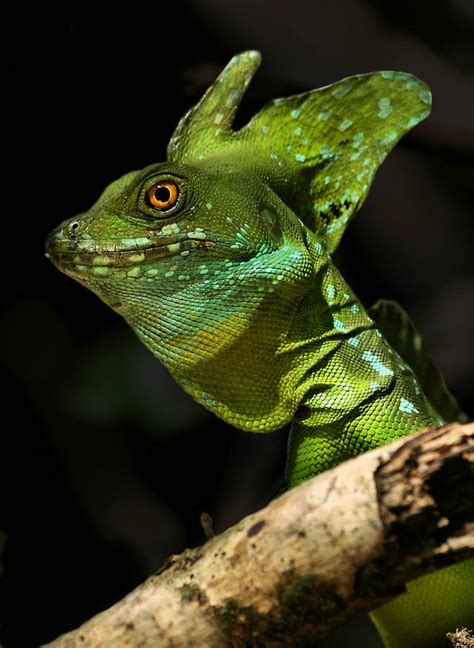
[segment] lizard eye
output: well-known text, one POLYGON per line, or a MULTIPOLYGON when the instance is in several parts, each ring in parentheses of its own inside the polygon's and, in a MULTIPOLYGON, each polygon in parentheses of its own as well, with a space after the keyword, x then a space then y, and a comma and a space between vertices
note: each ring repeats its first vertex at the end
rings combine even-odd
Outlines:
POLYGON ((170 181, 164 181, 153 184, 147 191, 145 195, 150 206, 160 211, 166 211, 172 208, 178 202, 179 191, 177 185, 170 181))

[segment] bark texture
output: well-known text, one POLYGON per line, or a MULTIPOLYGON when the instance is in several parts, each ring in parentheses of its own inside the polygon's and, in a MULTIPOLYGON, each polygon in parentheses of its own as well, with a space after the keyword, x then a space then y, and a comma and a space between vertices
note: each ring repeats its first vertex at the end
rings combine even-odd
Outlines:
POLYGON ((452 644, 453 648, 474 648, 474 634, 467 629, 463 628, 453 633, 449 633, 448 636, 452 644))
POLYGON ((352 459, 292 490, 199 548, 188 550, 171 560, 155 575, 112 607, 49 644, 50 648, 116 648, 124 646, 159 647, 194 646, 219 647, 304 645, 310 638, 321 637, 355 612, 369 611, 402 591, 404 583, 429 571, 474 556, 474 423, 464 425, 450 424, 419 433, 352 459))

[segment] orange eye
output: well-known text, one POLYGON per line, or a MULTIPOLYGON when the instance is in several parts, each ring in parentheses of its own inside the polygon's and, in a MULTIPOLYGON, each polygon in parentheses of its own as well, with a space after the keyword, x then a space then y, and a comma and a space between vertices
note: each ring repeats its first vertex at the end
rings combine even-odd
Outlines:
POLYGON ((165 211, 173 207, 177 202, 179 193, 177 185, 169 181, 163 181, 155 184, 148 189, 146 193, 147 199, 149 203, 152 207, 161 211, 165 211))

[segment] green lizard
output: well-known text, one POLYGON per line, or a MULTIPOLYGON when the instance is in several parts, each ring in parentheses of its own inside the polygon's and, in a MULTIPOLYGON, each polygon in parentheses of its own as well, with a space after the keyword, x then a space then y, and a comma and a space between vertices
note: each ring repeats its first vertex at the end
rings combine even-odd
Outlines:
MULTIPOLYGON (((49 237, 46 252, 59 269, 83 284, 119 313, 174 377, 201 404, 232 425, 249 432, 270 432, 292 421, 286 479, 290 488, 356 454, 457 416, 457 407, 420 347, 420 339, 404 312, 394 304, 381 303, 368 314, 333 264, 332 256, 350 219, 363 203, 378 167, 402 135, 430 114, 431 96, 427 86, 409 74, 391 71, 357 75, 317 90, 271 102, 238 131, 232 129, 233 118, 261 57, 252 51, 234 57, 205 95, 181 120, 168 146, 168 160, 128 174, 111 184, 89 211, 61 224, 49 237)), ((407 592, 371 614, 387 646, 402 648, 443 645, 445 632, 463 625, 474 625, 474 559, 409 583, 407 592)))

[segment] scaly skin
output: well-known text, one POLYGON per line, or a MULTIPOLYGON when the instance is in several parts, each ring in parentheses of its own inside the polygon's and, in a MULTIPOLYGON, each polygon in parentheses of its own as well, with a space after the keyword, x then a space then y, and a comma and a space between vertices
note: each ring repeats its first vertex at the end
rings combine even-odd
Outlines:
MULTIPOLYGON (((333 264, 331 256, 352 216, 364 201, 377 168, 401 136, 429 114, 430 90, 412 75, 396 72, 380 72, 352 77, 322 89, 272 102, 238 132, 230 128, 238 105, 261 59, 257 52, 247 52, 234 58, 202 99, 181 121, 168 146, 168 161, 128 174, 111 185, 89 211, 60 225, 48 238, 47 254, 60 269, 86 286, 124 317, 145 344, 192 396, 222 419, 247 432, 269 432, 293 421, 286 478, 290 487, 354 455, 441 421, 410 368, 386 341, 333 264)), ((444 633, 459 626, 474 625, 474 561, 469 561, 408 584, 408 592, 372 614, 387 646, 402 648, 444 645, 444 633)))

